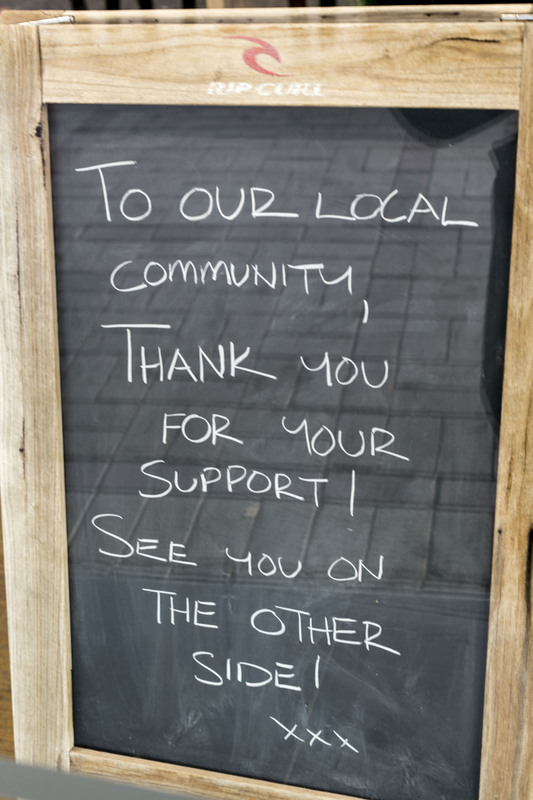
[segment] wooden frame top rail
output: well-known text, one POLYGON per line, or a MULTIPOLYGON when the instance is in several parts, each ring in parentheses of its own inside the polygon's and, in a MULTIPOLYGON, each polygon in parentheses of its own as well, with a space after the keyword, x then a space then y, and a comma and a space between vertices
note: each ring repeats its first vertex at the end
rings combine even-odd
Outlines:
MULTIPOLYGON (((270 800, 332 795, 73 748, 71 701, 68 578, 52 212, 46 105, 50 103, 118 103, 131 104, 376 106, 450 108, 519 109, 520 127, 497 503, 480 800, 531 800, 533 793, 533 668, 531 571, 533 528, 533 248, 533 32, 530 22, 501 20, 501 14, 531 14, 533 4, 384 9, 239 9, 192 12, 2 12, 0 30, 0 327, 3 349, 0 361, 0 481, 17 758, 30 762, 236 800, 248 797, 270 800), (291 95, 228 93, 216 88, 244 81, 234 36, 249 35, 277 43, 293 82, 321 88, 297 100, 291 95), (74 24, 18 25, 64 13, 73 17, 74 24)), ((253 86, 261 86, 261 75, 245 78, 253 86)))
MULTIPOLYGON (((148 103, 218 104, 221 100, 214 83, 238 83, 242 78, 237 42, 228 38, 245 34, 275 42, 284 55, 284 63, 291 81, 322 86, 319 94, 306 97, 306 105, 375 105, 377 95, 383 104, 402 106, 518 108, 523 23, 463 23, 459 32, 455 22, 435 22, 418 26, 414 41, 411 23, 382 23, 360 26, 342 22, 320 23, 221 25, 215 30, 207 24, 197 24, 192 27, 168 24, 123 26, 47 25, 39 30, 43 75, 43 98, 45 102, 98 102, 104 85, 106 102, 135 102, 140 96, 148 103), (196 48, 209 52, 214 45, 214 35, 221 46, 215 63, 207 57, 200 62, 192 57, 196 48), (323 68, 334 40, 335 63, 323 68), (432 55, 430 64, 426 63, 429 50, 432 55)), ((258 105, 293 105, 293 97, 265 94, 253 98, 258 105)), ((224 103, 239 105, 243 99, 237 94, 224 96, 224 103)))
MULTIPOLYGON (((203 13, 166 11, 154 13, 67 12, 75 24, 43 25, 39 33, 42 61, 44 102, 98 102, 105 85, 105 102, 134 102, 140 95, 146 103, 218 104, 221 98, 207 89, 212 82, 240 82, 240 64, 229 46, 219 50, 216 66, 207 59, 194 60, 189 57, 196 47, 213 47, 213 24, 219 38, 246 34, 265 39, 275 38, 284 53, 284 62, 290 70, 291 81, 321 84, 321 95, 306 98, 307 105, 374 105, 377 92, 385 105, 458 107, 517 108, 519 100, 520 60, 524 22, 501 21, 502 6, 487 5, 458 10, 456 6, 404 8, 400 17, 394 8, 322 9, 289 9, 282 18, 278 9, 255 9, 253 15, 241 9, 207 10, 203 13), (336 59, 330 70, 323 67, 334 35, 336 59), (413 43, 411 24, 417 23, 417 37, 413 43), (91 25, 98 24, 97 35, 91 25), (141 47, 143 60, 137 59, 141 47)), ((253 100, 260 105, 291 105, 291 98, 261 94, 253 100)), ((504 7, 507 14, 528 15, 533 9, 532 4, 517 4, 504 7)), ((21 21, 17 13, 3 12, 4 22, 21 21)), ((225 96, 224 103, 238 105, 243 101, 237 96, 225 96)), ((46 12, 49 19, 66 12, 46 12)))

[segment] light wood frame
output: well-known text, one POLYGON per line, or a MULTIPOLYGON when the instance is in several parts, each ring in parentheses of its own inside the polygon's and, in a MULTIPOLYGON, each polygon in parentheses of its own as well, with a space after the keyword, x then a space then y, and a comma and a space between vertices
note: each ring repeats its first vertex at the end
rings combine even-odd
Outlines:
MULTIPOLYGON (((313 9, 135 13, 4 12, 0 29, 0 156, 1 492, 16 753, 18 760, 221 798, 259 800, 334 797, 325 793, 73 748, 65 504, 51 200, 46 115, 47 103, 94 103, 219 104, 222 98, 205 93, 210 81, 243 81, 240 62, 219 45, 222 35, 252 35, 275 43, 290 65, 291 80, 325 85, 324 97, 303 98, 306 104, 345 106, 462 107, 520 110, 520 126, 496 515, 482 759, 480 800, 532 800, 533 792, 533 218, 533 23, 513 16, 533 13, 531 3, 511 6, 460 6, 394 9, 313 9), (67 13, 74 24, 27 24, 67 13), (192 58, 195 52, 209 53, 209 58, 192 58)), ((254 105, 296 104, 294 97, 254 96, 254 105)), ((228 95, 221 102, 232 104, 251 102, 246 96, 228 95)))

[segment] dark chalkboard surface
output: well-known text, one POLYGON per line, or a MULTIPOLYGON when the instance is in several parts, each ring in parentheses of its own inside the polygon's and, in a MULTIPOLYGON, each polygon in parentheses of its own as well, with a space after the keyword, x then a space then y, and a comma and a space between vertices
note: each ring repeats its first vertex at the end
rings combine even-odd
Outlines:
POLYGON ((476 798, 478 779, 499 407, 517 115, 512 113, 320 109, 108 107, 50 108, 71 579, 75 735, 76 745, 382 800, 476 798))

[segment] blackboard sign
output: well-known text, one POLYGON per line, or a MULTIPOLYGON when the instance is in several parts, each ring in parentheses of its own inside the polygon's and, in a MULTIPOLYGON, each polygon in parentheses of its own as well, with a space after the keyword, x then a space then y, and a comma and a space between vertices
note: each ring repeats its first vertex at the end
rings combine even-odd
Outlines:
POLYGON ((392 8, 289 9, 224 11, 80 12, 54 20, 50 12, 0 12, 0 448, 0 491, 16 759, 25 762, 225 800, 308 800, 322 796, 400 800, 453 798, 523 800, 533 782, 532 682, 533 358, 533 250, 533 39, 522 7, 473 6, 400 10, 392 8))
POLYGON ((477 798, 478 786, 496 464, 517 126, 515 112, 356 109, 51 106, 50 111, 70 568, 75 745, 379 800, 477 798))

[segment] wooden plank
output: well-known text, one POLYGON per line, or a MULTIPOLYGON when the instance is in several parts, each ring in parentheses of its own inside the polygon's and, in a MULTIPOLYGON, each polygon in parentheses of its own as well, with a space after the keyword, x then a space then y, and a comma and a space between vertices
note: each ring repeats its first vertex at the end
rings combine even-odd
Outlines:
POLYGON ((18 759, 50 766, 67 766, 72 738, 70 734, 70 656, 67 605, 67 571, 57 337, 56 330, 50 180, 46 164, 46 121, 42 119, 38 35, 35 28, 19 26, 0 27, 0 183, 1 191, 0 226, 0 318, 2 345, 0 360, 0 381, 3 400, 0 411, 0 475, 8 615, 13 701, 15 724, 15 746, 18 759))
POLYGON ((533 540, 533 353, 530 336, 533 329, 533 178, 530 167, 533 160, 533 29, 528 25, 524 45, 517 174, 510 293, 505 361, 504 396, 499 465, 489 647, 488 652, 481 793, 481 800, 500 798, 522 800, 533 797, 533 684, 532 680, 533 646, 532 594, 533 540))
MULTIPOLYGON (((0 24, 18 24, 24 22, 42 20, 48 18, 53 18, 57 16, 58 12, 49 10, 31 10, 9 9, 0 10, 0 24)), ((68 12, 60 12, 64 14, 68 12)))
POLYGON ((11 699, 9 656, 7 625, 7 615, 5 590, 3 548, 1 540, 1 523, 0 526, 0 757, 14 757, 13 729, 11 699))
POLYGON ((81 102, 146 103, 220 104, 219 86, 242 84, 242 91, 225 93, 222 102, 233 105, 293 105, 299 101, 290 85, 320 87, 299 100, 306 105, 369 106, 518 108, 519 97, 520 59, 524 23, 490 23, 484 24, 431 22, 417 26, 416 37, 409 22, 364 25, 336 23, 282 25, 156 25, 96 26, 69 25, 43 26, 40 30, 43 65, 43 89, 45 102, 81 102), (241 36, 254 36, 275 45, 282 63, 274 62, 279 78, 259 74, 243 63, 241 36))
MULTIPOLYGON (((181 791, 192 796, 215 797, 219 800, 346 800, 346 796, 260 780, 196 769, 143 759, 98 752, 81 748, 74 748, 71 754, 71 771, 160 789, 181 791)), ((352 796, 350 800, 361 800, 352 796)))
MULTIPOLYGON (((0 757, 14 758, 13 724, 11 698, 9 655, 7 627, 7 616, 5 591, 3 549, 1 539, 1 523, 0 526, 0 757)), ((0 800, 8 800, 2 796, 0 800)))

